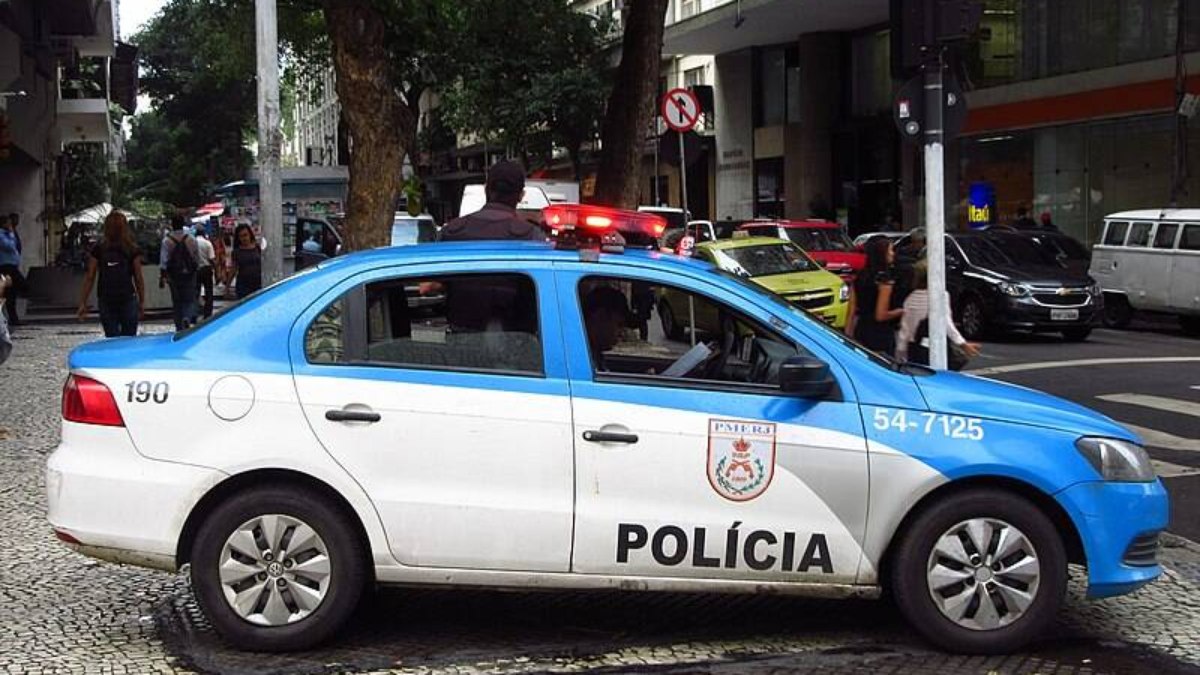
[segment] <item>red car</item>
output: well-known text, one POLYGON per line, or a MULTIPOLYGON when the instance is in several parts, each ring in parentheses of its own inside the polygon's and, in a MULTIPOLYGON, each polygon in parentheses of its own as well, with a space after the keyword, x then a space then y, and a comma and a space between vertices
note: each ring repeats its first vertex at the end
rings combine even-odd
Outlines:
POLYGON ((748 232, 752 236, 766 236, 789 240, 798 245, 824 266, 828 270, 840 276, 849 283, 865 265, 866 259, 864 254, 856 250, 852 242, 838 223, 820 220, 757 220, 744 223, 739 229, 748 232))

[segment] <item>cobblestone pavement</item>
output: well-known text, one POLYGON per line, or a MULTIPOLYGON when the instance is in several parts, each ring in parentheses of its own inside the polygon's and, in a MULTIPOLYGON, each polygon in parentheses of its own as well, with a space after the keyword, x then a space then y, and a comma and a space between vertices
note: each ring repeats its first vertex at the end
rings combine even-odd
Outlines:
POLYGON ((307 673, 405 672, 410 673, 660 672, 665 673, 1118 673, 1200 673, 1200 547, 1180 540, 1163 550, 1167 573, 1160 581, 1129 597, 1083 602, 1077 581, 1056 628, 1026 653, 1002 657, 957 657, 934 652, 912 635, 887 602, 835 602, 762 597, 590 593, 520 593, 386 589, 369 599, 345 634, 324 650, 292 655, 245 654, 230 650, 213 634, 192 600, 186 577, 91 561, 57 544, 45 523, 43 461, 57 441, 59 396, 67 349, 99 334, 79 327, 41 326, 19 331, 13 358, 0 369, 0 522, 3 556, 0 560, 0 673, 86 672, 307 673))

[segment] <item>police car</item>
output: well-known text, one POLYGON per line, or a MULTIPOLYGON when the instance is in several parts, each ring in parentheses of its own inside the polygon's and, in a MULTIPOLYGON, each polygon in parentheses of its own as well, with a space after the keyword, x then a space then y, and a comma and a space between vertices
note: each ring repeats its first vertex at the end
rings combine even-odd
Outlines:
POLYGON ((944 649, 1003 653, 1039 635, 1061 604, 1069 562, 1085 563, 1089 592, 1095 598, 1127 593, 1158 577, 1157 538, 1168 522, 1168 500, 1136 435, 1096 412, 1037 392, 975 377, 899 364, 865 350, 765 288, 698 261, 619 244, 662 234, 659 216, 560 204, 545 213, 561 244, 494 242, 439 244, 369 251, 326 261, 246 299, 210 322, 180 333, 95 342, 72 351, 63 396, 62 442, 48 461, 49 521, 61 542, 98 559, 173 570, 189 564, 193 591, 213 626, 235 645, 254 650, 298 650, 327 639, 348 619, 365 589, 375 583, 557 589, 613 589, 874 597, 887 588, 913 627, 944 649), (698 313, 718 317, 709 325, 666 336, 652 313, 663 290, 681 298, 679 322, 698 313), (422 304, 411 289, 443 298, 422 304))

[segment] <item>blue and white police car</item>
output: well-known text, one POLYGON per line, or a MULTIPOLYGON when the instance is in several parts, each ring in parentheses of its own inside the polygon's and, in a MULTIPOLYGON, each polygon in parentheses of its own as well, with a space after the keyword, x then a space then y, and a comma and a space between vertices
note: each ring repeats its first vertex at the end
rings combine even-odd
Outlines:
POLYGON ((1168 522, 1168 498, 1135 434, 1098 413, 1048 395, 976 377, 893 363, 860 347, 762 287, 698 261, 618 245, 663 231, 658 216, 561 204, 545 212, 562 245, 498 242, 439 244, 368 251, 330 260, 266 289, 188 332, 95 342, 73 350, 63 393, 62 442, 48 461, 49 520, 60 541, 97 559, 175 570, 189 564, 194 593, 213 626, 235 645, 257 650, 302 649, 333 636, 371 584, 778 593, 830 597, 877 596, 887 588, 913 627, 944 649, 1000 653, 1028 642, 1052 620, 1064 594, 1069 562, 1083 563, 1094 598, 1127 593, 1158 577, 1157 538, 1168 522), (671 321, 662 321, 656 299, 668 292, 678 299, 671 321))

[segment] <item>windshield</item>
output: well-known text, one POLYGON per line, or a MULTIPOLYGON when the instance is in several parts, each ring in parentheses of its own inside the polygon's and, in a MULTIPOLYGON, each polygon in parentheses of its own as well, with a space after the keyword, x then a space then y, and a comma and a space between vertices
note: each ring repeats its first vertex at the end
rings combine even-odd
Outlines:
POLYGON ((988 267, 1057 264, 1053 254, 1033 243, 1031 239, 1019 236, 1005 235, 989 237, 964 237, 957 240, 967 258, 974 264, 988 267))
POLYGON ((173 341, 178 341, 198 332, 202 332, 217 323, 233 310, 254 299, 285 285, 290 284, 303 277, 324 267, 328 261, 316 265, 310 266, 283 278, 217 310, 212 316, 200 323, 196 323, 185 329, 174 333, 173 341))
POLYGON ((809 319, 808 325, 813 326, 825 332, 847 347, 865 356, 878 365, 894 370, 898 369, 901 364, 887 355, 877 353, 865 347, 819 319, 814 317, 805 310, 793 304, 781 296, 760 285, 752 282, 745 278, 718 268, 713 268, 713 272, 728 279, 732 280, 742 288, 751 292, 767 300, 783 311, 809 319))
POLYGON ((768 244, 721 249, 712 249, 718 266, 722 269, 737 275, 747 277, 757 277, 791 273, 815 271, 821 269, 795 245, 784 243, 782 244, 768 244))
POLYGON ((394 220, 392 228, 391 245, 396 246, 409 245, 437 241, 437 231, 432 220, 427 219, 403 218, 394 220))
POLYGON ((853 243, 840 229, 830 228, 807 228, 803 227, 797 228, 793 227, 794 228, 785 228, 789 239, 807 251, 820 251, 847 252, 852 251, 854 247, 853 243))
POLYGON ((1068 236, 1039 235, 1033 239, 1040 246, 1052 257, 1061 257, 1067 260, 1086 260, 1091 259, 1088 250, 1079 242, 1068 236))

